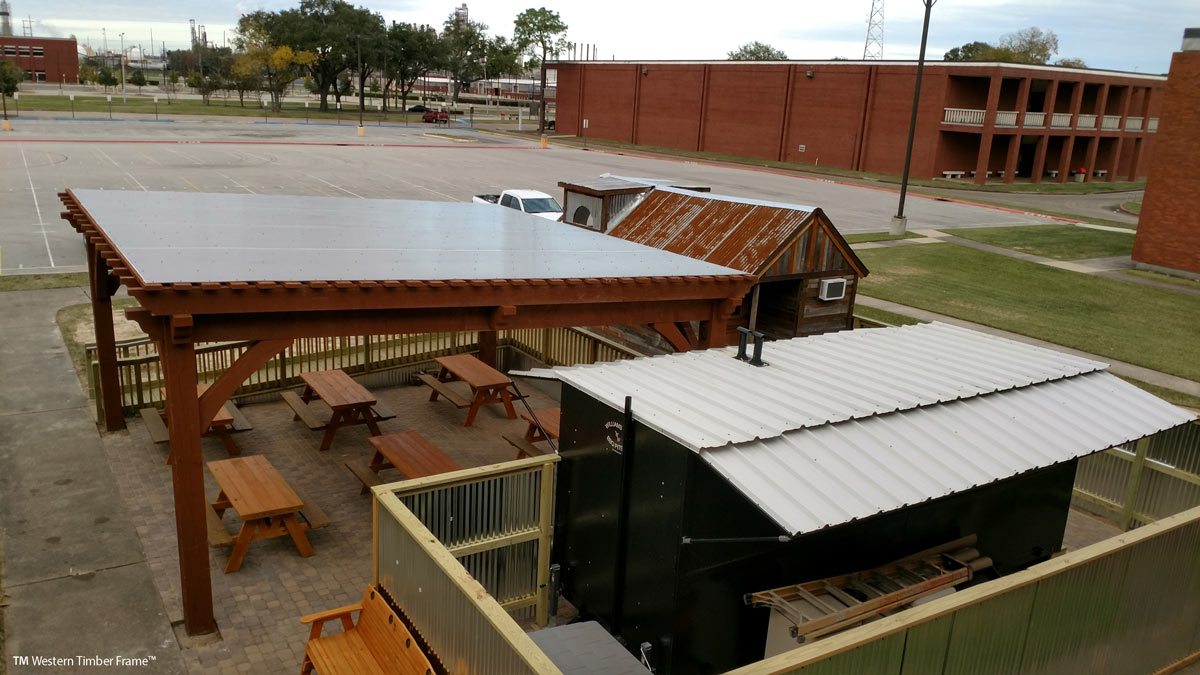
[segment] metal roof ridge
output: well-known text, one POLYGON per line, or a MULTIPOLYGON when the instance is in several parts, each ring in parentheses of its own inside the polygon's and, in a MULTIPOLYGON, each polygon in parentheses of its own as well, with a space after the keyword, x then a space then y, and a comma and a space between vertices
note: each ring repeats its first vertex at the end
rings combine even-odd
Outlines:
POLYGON ((653 185, 653 191, 661 191, 698 199, 757 206, 762 206, 811 213, 820 207, 809 205, 795 204, 739 197, 710 192, 701 192, 668 186, 653 185))

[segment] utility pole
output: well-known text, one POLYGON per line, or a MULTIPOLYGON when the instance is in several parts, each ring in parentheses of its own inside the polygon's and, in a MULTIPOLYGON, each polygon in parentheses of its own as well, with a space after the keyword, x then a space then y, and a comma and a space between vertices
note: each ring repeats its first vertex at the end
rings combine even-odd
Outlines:
POLYGON ((884 24, 884 0, 872 0, 863 55, 863 60, 881 60, 883 56, 884 24))
POLYGON ((126 102, 125 63, 125 53, 123 43, 124 32, 120 33, 121 47, 121 90, 123 103, 126 102))
POLYGON ((897 214, 891 220, 890 233, 894 235, 905 234, 908 219, 903 215, 910 172, 912 152, 915 135, 915 129, 918 112, 931 9, 938 0, 921 0, 925 8, 919 55, 915 79, 914 93, 908 133, 903 173, 897 214))

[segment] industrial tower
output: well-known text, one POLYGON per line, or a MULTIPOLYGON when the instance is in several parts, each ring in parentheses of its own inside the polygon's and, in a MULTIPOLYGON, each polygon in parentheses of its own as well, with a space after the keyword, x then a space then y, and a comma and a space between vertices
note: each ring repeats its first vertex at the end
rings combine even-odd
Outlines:
POLYGON ((7 0, 0 0, 0 36, 12 36, 13 32, 11 18, 11 10, 7 0))
POLYGON ((884 0, 872 0, 863 55, 863 60, 882 60, 883 56, 884 22, 884 0))

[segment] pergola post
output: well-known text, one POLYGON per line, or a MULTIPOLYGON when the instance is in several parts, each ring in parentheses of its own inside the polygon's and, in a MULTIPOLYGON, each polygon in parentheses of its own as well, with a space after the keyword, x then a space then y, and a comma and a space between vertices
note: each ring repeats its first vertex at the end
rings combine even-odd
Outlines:
POLYGON ((172 474, 182 597, 185 629, 188 635, 207 634, 216 630, 213 606, 207 537, 206 502, 201 447, 200 413, 196 387, 197 379, 194 345, 189 334, 183 334, 168 321, 163 325, 159 347, 170 410, 168 421, 171 455, 174 459, 172 474))
POLYGON ((91 297, 97 358, 99 362, 98 396, 102 402, 105 430, 110 431, 125 429, 121 392, 116 360, 115 334, 112 313, 111 297, 115 291, 108 269, 95 244, 89 240, 86 245, 89 276, 89 289, 91 297))
POLYGON ((496 330, 479 330, 478 335, 479 360, 490 366, 496 367, 497 349, 498 336, 496 330))

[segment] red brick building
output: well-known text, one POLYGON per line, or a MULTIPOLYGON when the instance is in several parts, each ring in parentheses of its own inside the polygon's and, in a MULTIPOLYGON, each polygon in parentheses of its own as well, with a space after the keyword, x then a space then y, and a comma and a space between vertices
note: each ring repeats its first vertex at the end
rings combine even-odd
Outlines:
POLYGON ((1173 55, 1163 106, 1161 143, 1151 164, 1132 257, 1135 262, 1145 266, 1168 268, 1200 276, 1200 181, 1196 166, 1200 156, 1200 60, 1200 28, 1190 28, 1185 30, 1182 50, 1173 55))
POLYGON ((55 83, 77 84, 79 71, 77 44, 75 38, 60 38, 9 36, 0 35, 0 59, 15 62, 18 67, 26 73, 26 78, 32 81, 55 83))
MULTIPOLYGON (((551 66, 557 70, 557 132, 579 135, 584 118, 589 122, 585 135, 626 142, 896 174, 901 174, 915 78, 915 64, 910 62, 560 62, 551 66)), ((926 65, 913 160, 913 176, 930 177, 962 174, 982 183, 989 177, 1067 180, 1072 171, 1083 167, 1086 180, 1144 177, 1166 79, 1160 76, 1012 64, 939 62, 926 65)))

